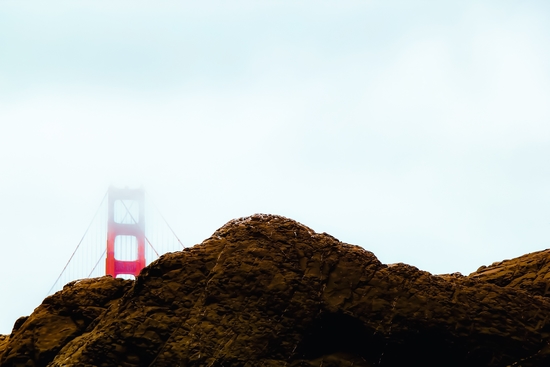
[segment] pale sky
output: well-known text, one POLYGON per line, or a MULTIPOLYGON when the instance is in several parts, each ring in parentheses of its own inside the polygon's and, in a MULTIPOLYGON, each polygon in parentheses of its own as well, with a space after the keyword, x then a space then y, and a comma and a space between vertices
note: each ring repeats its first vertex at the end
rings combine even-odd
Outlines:
POLYGON ((143 185, 185 245, 198 244, 230 219, 257 213, 274 213, 295 219, 310 227, 371 251, 384 263, 404 262, 433 273, 471 272, 483 265, 550 247, 550 4, 546 1, 294 1, 153 1, 0 1, 0 333, 9 333, 15 320, 40 304, 88 226, 109 185, 143 185))

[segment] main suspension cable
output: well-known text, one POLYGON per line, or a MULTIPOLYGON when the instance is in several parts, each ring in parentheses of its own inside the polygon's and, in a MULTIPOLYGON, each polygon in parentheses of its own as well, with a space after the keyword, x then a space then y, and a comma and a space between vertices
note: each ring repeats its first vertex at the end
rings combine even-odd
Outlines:
POLYGON ((49 295, 56 285, 65 271, 67 267, 71 261, 78 250, 85 237, 92 225, 104 202, 108 194, 108 190, 104 196, 90 223, 87 228, 84 234, 76 247, 74 251, 65 265, 63 269, 54 283, 48 292, 48 296, 49 295))
POLYGON ((174 235, 181 246, 182 248, 186 248, 185 247, 170 225, 168 223, 158 208, 155 204, 151 197, 146 190, 145 193, 150 199, 150 201, 153 206, 159 214, 172 233, 174 235))

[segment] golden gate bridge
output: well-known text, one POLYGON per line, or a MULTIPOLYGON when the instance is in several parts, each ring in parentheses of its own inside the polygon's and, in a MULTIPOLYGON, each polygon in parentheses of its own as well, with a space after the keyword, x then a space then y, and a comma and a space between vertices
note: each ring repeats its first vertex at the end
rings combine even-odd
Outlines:
POLYGON ((118 188, 111 186, 105 194, 93 218, 81 239, 56 280, 49 291, 48 295, 60 290, 67 283, 75 280, 106 275, 128 279, 134 279, 142 269, 165 253, 181 250, 185 247, 142 187, 138 188, 118 188))

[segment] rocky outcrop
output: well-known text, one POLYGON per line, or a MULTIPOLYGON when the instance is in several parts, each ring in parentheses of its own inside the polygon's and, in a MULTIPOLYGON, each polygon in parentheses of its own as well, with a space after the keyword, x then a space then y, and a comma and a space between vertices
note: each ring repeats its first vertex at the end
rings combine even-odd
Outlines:
POLYGON ((7 335, 0 335, 0 356, 2 356, 7 345, 9 341, 9 336, 7 335))
POLYGON ((133 282, 109 277, 95 278, 68 283, 60 292, 46 298, 40 306, 36 308, 32 315, 28 317, 22 317, 16 321, 11 335, 5 338, 4 347, 0 339, 0 366, 46 366, 68 342, 85 332, 92 322, 96 319, 131 287, 133 282))
POLYGON ((550 354, 547 350, 550 339, 550 302, 540 284, 543 278, 529 276, 537 266, 522 269, 532 261, 506 262, 483 269, 467 277, 458 274, 435 276, 406 264, 384 265, 371 253, 359 247, 343 243, 325 233, 320 234, 301 224, 281 216, 255 215, 229 222, 201 244, 180 252, 165 255, 142 271, 135 282, 104 278, 84 280, 70 285, 44 301, 29 318, 19 320, 3 347, 0 339, 0 366, 7 366, 341 366, 541 366, 550 364, 550 354))
POLYGON ((503 287, 525 290, 530 293, 546 297, 550 297, 550 250, 546 250, 529 254, 510 260, 506 260, 494 263, 489 266, 482 266, 475 272, 469 275, 470 277, 488 282, 503 287))

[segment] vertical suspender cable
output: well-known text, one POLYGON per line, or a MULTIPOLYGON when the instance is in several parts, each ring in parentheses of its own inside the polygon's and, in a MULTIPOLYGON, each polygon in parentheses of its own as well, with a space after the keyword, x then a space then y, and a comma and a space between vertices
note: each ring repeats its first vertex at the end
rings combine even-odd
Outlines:
POLYGON ((65 265, 63 269, 58 277, 48 292, 48 296, 49 295, 65 271, 67 267, 73 258, 75 254, 78 250, 86 235, 91 226, 101 207, 107 196, 108 192, 106 192, 103 198, 99 207, 93 217, 85 232, 74 251, 65 265))

